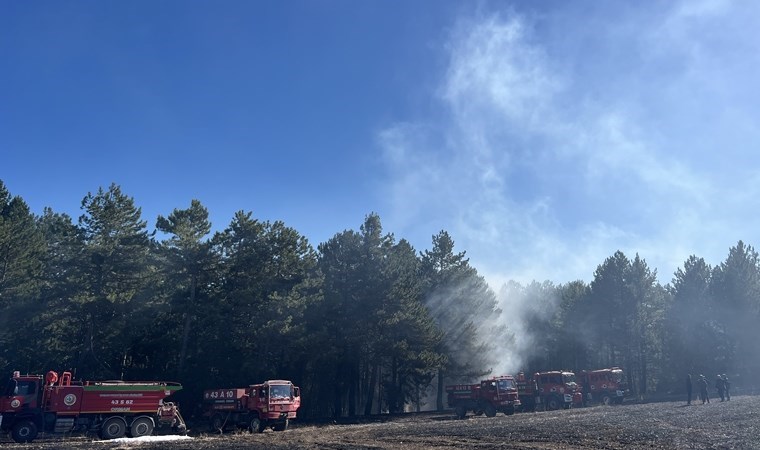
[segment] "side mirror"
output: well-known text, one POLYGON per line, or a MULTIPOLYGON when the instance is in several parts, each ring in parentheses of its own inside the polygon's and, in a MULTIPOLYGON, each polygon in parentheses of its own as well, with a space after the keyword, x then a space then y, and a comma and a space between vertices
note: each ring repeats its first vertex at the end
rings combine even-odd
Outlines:
POLYGON ((300 389, 299 387, 295 387, 294 390, 294 396, 296 397, 300 397, 300 389))

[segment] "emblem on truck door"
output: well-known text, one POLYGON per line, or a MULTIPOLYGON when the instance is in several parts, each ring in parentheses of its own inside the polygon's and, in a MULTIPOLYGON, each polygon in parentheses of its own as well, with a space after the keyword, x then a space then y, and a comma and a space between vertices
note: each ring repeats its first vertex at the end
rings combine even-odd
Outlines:
POLYGON ((16 408, 20 406, 21 402, 17 399, 13 399, 11 402, 10 406, 13 408, 16 408))
POLYGON ((65 405, 70 406, 71 406, 75 403, 76 403, 77 398, 75 394, 69 394, 65 396, 63 401, 65 405))

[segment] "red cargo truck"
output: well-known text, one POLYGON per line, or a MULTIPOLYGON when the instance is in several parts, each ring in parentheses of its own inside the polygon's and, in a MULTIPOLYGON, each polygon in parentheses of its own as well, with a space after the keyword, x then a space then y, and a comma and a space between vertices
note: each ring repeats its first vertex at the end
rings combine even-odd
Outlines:
POLYGON ((502 412, 507 415, 512 415, 520 405, 517 388, 514 378, 508 375, 483 380, 478 384, 463 384, 446 386, 448 406, 453 408, 458 418, 465 418, 467 411, 472 411, 477 415, 484 413, 489 417, 495 416, 497 412, 502 412))
POLYGON ((222 433, 228 430, 246 428, 255 433, 262 432, 267 428, 271 428, 275 431, 283 431, 288 428, 290 420, 296 418, 297 410, 300 406, 300 389, 287 380, 269 380, 263 383, 242 388, 213 389, 204 391, 203 406, 204 414, 208 419, 212 431, 222 433))
POLYGON ((83 381, 73 381, 71 372, 63 372, 60 378, 56 372, 50 371, 44 377, 40 375, 22 375, 16 371, 6 385, 0 400, 0 432, 11 433, 12 438, 19 443, 31 442, 41 433, 65 433, 77 431, 97 431, 102 439, 120 438, 126 435, 133 437, 151 435, 156 427, 169 428, 176 432, 183 432, 187 429, 175 403, 164 402, 165 398, 182 388, 180 384, 171 382, 83 381))
POLYGON ((588 401, 600 403, 606 405, 613 403, 622 404, 625 397, 629 392, 627 382, 622 369, 618 367, 601 369, 586 371, 582 371, 579 376, 580 382, 583 386, 585 396, 588 401))
POLYGON ((534 411, 538 405, 542 405, 547 410, 554 410, 562 408, 568 409, 572 406, 583 406, 582 388, 576 382, 574 372, 564 371, 536 372, 530 380, 522 371, 517 376, 517 383, 519 390, 519 395, 524 411, 534 411))

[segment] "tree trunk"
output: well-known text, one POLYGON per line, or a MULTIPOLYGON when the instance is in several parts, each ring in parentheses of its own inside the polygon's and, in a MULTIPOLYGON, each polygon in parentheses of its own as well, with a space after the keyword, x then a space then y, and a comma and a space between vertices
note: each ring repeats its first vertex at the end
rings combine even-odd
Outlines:
POLYGON ((359 382, 358 377, 358 368, 356 364, 352 364, 351 375, 349 379, 348 406, 348 413, 350 417, 354 417, 356 414, 357 386, 359 382))
POLYGON ((389 396, 389 400, 390 406, 389 408, 392 413, 397 413, 401 412, 399 403, 400 384, 399 380, 397 358, 394 356, 392 360, 391 371, 391 382, 392 390, 389 396))
POLYGON ((374 364, 371 370, 370 378, 366 394, 367 396, 364 411, 364 415, 372 415, 372 409, 375 392, 375 387, 377 380, 379 368, 379 364, 374 364))
POLYGON ((641 374, 640 385, 640 391, 642 395, 645 395, 647 391, 647 370, 648 370, 646 358, 646 346, 642 339, 640 347, 639 354, 639 358, 640 370, 641 374))
POLYGON ((338 418, 342 416, 342 379, 345 375, 342 372, 343 363, 339 363, 337 366, 337 372, 334 380, 333 405, 333 417, 338 418))
POLYGON ((437 398, 436 403, 437 411, 443 411, 444 408, 443 403, 443 391, 444 393, 443 384, 443 370, 439 368, 437 378, 438 378, 437 389, 437 398))
POLYGON ((421 412, 420 397, 420 388, 419 384, 416 384, 415 389, 415 398, 416 412, 421 412))
POLYGON ((189 305, 185 312, 185 320, 178 366, 178 377, 183 375, 191 327, 195 304, 197 276, 194 273, 191 277, 190 298, 189 305))

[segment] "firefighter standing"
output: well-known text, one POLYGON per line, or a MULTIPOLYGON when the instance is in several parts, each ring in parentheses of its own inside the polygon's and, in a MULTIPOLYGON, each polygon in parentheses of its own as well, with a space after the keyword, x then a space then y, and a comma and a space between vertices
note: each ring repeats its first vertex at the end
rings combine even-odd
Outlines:
POLYGON ((729 401, 730 401, 730 383, 728 379, 726 374, 723 374, 723 379, 725 388, 725 392, 726 400, 729 401))
POLYGON ((725 401, 725 383, 720 374, 718 374, 716 378, 715 386, 717 390, 719 396, 721 400, 721 402, 725 401))
POLYGON ((691 374, 687 374, 686 381, 687 401, 687 405, 691 405, 692 391, 692 379, 691 374))
POLYGON ((708 384, 704 375, 700 375, 699 385, 700 387, 700 399, 702 400, 702 404, 706 403, 710 403, 709 399, 708 390, 708 384))

